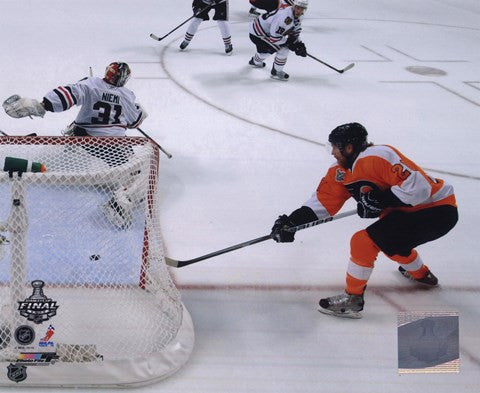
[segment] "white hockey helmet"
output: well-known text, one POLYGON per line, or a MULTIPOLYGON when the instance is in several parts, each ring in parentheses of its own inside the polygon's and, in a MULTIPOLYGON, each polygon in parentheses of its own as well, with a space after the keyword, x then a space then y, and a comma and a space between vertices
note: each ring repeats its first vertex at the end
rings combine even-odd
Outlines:
POLYGON ((306 9, 308 8, 308 0, 294 0, 293 3, 294 6, 297 6, 306 9))

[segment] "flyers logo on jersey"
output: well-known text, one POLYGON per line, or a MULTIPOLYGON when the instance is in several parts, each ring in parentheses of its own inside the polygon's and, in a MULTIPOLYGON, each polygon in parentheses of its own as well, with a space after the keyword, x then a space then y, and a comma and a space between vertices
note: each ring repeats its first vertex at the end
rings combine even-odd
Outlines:
POLYGON ((343 182, 345 179, 346 172, 342 170, 339 168, 337 168, 336 171, 335 176, 335 180, 338 182, 343 182))

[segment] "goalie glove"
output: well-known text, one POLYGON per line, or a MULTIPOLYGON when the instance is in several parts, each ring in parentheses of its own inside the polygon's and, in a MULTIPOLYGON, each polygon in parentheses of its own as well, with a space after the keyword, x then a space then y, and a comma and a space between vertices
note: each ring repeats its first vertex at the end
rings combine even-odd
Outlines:
POLYGON ((4 101, 2 105, 6 113, 10 116, 14 118, 22 118, 28 116, 30 117, 33 116, 43 117, 46 112, 44 107, 38 100, 29 98, 22 98, 18 95, 13 95, 4 101))

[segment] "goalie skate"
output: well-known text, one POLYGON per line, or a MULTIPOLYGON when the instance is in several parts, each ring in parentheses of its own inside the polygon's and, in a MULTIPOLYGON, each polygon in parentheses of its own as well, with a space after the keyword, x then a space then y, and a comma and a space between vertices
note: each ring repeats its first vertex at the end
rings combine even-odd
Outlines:
POLYGON ((325 314, 345 318, 349 318, 358 319, 362 317, 361 313, 359 312, 363 310, 364 302, 363 295, 353 295, 346 293, 322 299, 319 302, 320 307, 318 311, 325 314))

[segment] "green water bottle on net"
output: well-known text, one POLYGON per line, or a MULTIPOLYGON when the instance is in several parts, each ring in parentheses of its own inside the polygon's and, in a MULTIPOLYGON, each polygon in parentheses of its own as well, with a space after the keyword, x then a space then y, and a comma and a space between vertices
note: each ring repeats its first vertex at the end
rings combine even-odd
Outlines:
POLYGON ((46 172, 46 168, 45 164, 25 159, 14 157, 5 157, 4 167, 3 170, 9 172, 46 172))

